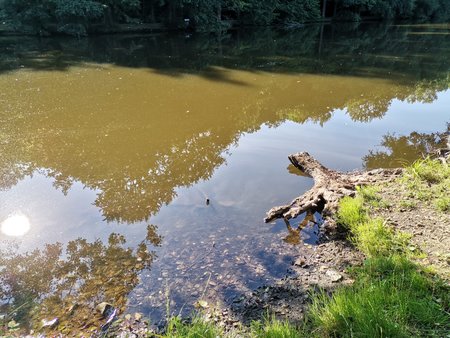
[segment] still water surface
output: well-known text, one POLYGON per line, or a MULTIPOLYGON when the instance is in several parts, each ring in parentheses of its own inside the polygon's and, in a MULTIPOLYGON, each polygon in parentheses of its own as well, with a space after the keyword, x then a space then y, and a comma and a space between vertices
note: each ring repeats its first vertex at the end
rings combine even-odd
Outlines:
MULTIPOLYGON (((168 299, 172 313, 188 313, 200 297, 223 304, 283 275, 304 243, 314 244, 316 228, 309 226, 298 239, 290 237, 283 223, 265 225, 262 220, 268 208, 289 201, 312 186, 312 181, 288 165, 287 155, 299 151, 308 151, 325 165, 340 170, 397 166, 408 163, 444 139, 450 120, 450 25, 340 26, 311 26, 295 32, 235 32, 225 36, 107 36, 78 40, 5 37, 0 39, 0 212, 2 251, 2 298, 18 306, 42 296, 41 308, 34 318, 59 316, 69 321, 68 328, 95 325, 90 315, 95 304, 106 300, 124 311, 139 311, 157 321, 164 315, 168 299)), ((32 317, 32 306, 22 307, 17 320, 32 317)))

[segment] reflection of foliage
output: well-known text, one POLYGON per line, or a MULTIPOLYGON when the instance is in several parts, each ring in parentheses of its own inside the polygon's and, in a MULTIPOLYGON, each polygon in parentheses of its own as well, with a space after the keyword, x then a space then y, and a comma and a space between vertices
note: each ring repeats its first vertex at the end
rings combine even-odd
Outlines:
POLYGON ((415 86, 414 91, 411 95, 407 97, 407 101, 411 103, 417 102, 430 103, 437 99, 437 92, 448 89, 450 85, 450 75, 448 74, 440 79, 426 80, 419 81, 415 86))
POLYGON ((126 241, 123 236, 116 234, 111 234, 106 245, 99 240, 90 243, 83 239, 74 240, 68 243, 64 255, 61 244, 46 245, 45 249, 22 254, 9 250, 1 251, 0 266, 2 270, 0 296, 5 302, 4 308, 10 317, 22 324, 26 324, 30 319, 34 320, 33 326, 39 330, 40 320, 58 317, 60 322, 58 330, 64 334, 74 333, 78 329, 98 328, 99 314, 95 314, 95 306, 101 302, 107 302, 112 304, 120 310, 124 310, 126 304, 127 296, 138 283, 138 276, 141 271, 149 268, 155 256, 154 252, 148 250, 149 245, 159 246, 162 238, 157 235, 155 226, 149 225, 147 229, 147 238, 138 245, 136 250, 124 247, 126 241))
POLYGON ((28 320, 36 301, 43 296, 51 291, 52 283, 54 276, 57 275, 58 266, 61 253, 61 244, 48 245, 42 250, 35 250, 29 253, 23 254, 18 254, 10 248, 7 250, 2 250, 0 258, 0 265, 2 272, 0 276, 0 297, 6 304, 6 311, 11 313, 11 316, 18 321, 28 320))
MULTIPOLYGON (((438 92, 448 88, 448 59, 449 41, 446 35, 426 34, 435 28, 368 25, 347 31, 340 31, 340 26, 322 26, 315 25, 290 33, 267 30, 255 32, 235 32, 217 39, 195 36, 188 40, 183 37, 107 37, 77 40, 63 39, 22 39, 10 37, 0 41, 0 72, 4 72, 5 89, 0 100, 0 188, 8 189, 27 176, 38 171, 54 179, 54 186, 66 194, 75 181, 97 192, 95 203, 108 221, 133 222, 144 220, 174 199, 177 187, 188 186, 211 176, 215 169, 225 161, 223 154, 243 133, 256 131, 263 123, 274 127, 285 121, 325 123, 332 117, 334 109, 346 110, 352 119, 365 122, 382 117, 393 99, 426 102, 434 99, 438 92), (127 88, 136 88, 137 95, 119 93, 105 98, 107 90, 101 90, 73 77, 68 81, 58 72, 46 73, 47 78, 35 81, 35 85, 47 89, 37 92, 19 82, 5 80, 18 68, 42 70, 66 70, 85 61, 114 64, 134 68, 148 68, 159 76, 167 76, 168 81, 161 81, 158 95, 143 89, 151 86, 153 74, 146 73, 146 80, 130 79, 127 88), (173 101, 171 80, 185 74, 195 74, 208 81, 208 86, 197 87, 196 92, 208 91, 210 83, 230 85, 208 93, 224 100, 204 100, 193 93, 173 101), (260 93, 234 79, 229 69, 270 72, 295 75, 283 77, 283 81, 267 80, 260 93), (49 84, 57 78, 60 85, 57 89, 49 84), (58 103, 54 97, 66 97, 58 103), (80 97, 84 98, 85 106, 80 105, 80 97), (145 99, 152 103, 139 105, 145 99), (133 102, 127 104, 120 96, 133 102)), ((96 65, 90 64, 82 69, 92 76, 96 65)), ((101 87, 113 89, 114 79, 108 79, 101 87)), ((129 70, 119 68, 124 74, 129 70)))
POLYGON ((169 155, 158 153, 154 154, 154 158, 147 163, 153 165, 142 176, 131 173, 120 179, 113 178, 101 183, 97 187, 100 191, 94 205, 100 207, 107 221, 124 221, 131 222, 146 219, 152 214, 156 212, 165 204, 169 204, 176 195, 174 189, 178 186, 188 186, 200 180, 209 178, 216 167, 223 163, 224 159, 219 155, 227 147, 208 136, 194 136, 182 146, 172 145, 172 149, 168 150, 169 155))
MULTIPOLYGON (((166 36, 156 37, 116 36, 89 38, 79 40, 65 39, 48 39, 42 40, 20 37, 9 37, 0 39, 0 72, 24 67, 41 70, 62 70, 81 62, 110 63, 128 67, 148 67, 173 76, 179 73, 191 73, 207 76, 220 74, 211 73, 211 67, 216 66, 232 69, 261 70, 276 72, 311 73, 318 74, 342 74, 369 77, 392 78, 398 82, 424 79, 433 80, 448 73, 448 28, 432 25, 404 27, 371 24, 343 31, 343 25, 324 26, 314 25, 287 33, 268 29, 253 31, 239 31, 216 39, 209 36, 194 36, 187 41, 184 36, 171 37, 169 41, 166 36)), ((217 80, 226 80, 221 77, 216 76, 217 80)))
MULTIPOLYGON (((32 137, 28 137, 28 131, 35 130, 47 118, 34 115, 23 125, 24 120, 18 119, 14 122, 20 130, 10 137, 8 143, 0 145, 3 156, 0 160, 1 188, 8 189, 26 176, 31 174, 36 170, 54 179, 54 186, 66 194, 76 180, 90 188, 99 191, 94 204, 99 207, 107 221, 137 222, 146 219, 175 197, 175 188, 179 186, 188 186, 200 180, 209 178, 215 168, 225 161, 221 154, 238 136, 226 130, 233 125, 227 122, 227 115, 217 119, 212 115, 197 116, 199 120, 205 120, 197 125, 193 123, 180 124, 178 130, 170 124, 163 124, 159 132, 126 135, 129 147, 124 147, 121 135, 109 137, 97 147, 93 146, 99 143, 98 139, 103 137, 102 124, 98 128, 98 133, 92 133, 90 128, 84 129, 81 125, 77 133, 59 134, 58 127, 46 133, 37 133, 32 137), (204 121, 216 119, 217 123, 210 132, 202 132, 204 121), (37 166, 32 164, 40 162, 37 166)), ((103 121, 92 120, 92 126, 110 122, 111 115, 107 115, 103 121)), ((57 124, 60 117, 56 115, 45 115, 57 124)), ((67 130, 68 126, 63 120, 60 128, 67 130)), ((77 123, 83 123, 81 115, 77 123)), ((196 118, 193 115, 185 118, 196 118)))
POLYGON ((450 132, 450 124, 447 124, 447 132, 429 133, 431 134, 413 132, 407 136, 384 135, 381 145, 389 150, 387 151, 369 151, 369 154, 363 157, 364 167, 368 170, 382 167, 387 168, 410 164, 434 150, 440 148, 446 148, 447 136, 450 132))
MULTIPOLYGON (((376 118, 382 118, 387 111, 393 99, 391 96, 375 94, 371 97, 365 97, 348 103, 347 110, 353 121, 368 122, 376 118)), ((403 99, 410 103, 420 102, 423 103, 431 103, 437 99, 437 92, 448 89, 450 82, 450 77, 445 75, 440 79, 418 81, 410 90, 410 94, 405 97, 406 92, 402 95, 397 95, 396 99, 402 100, 403 99)))
POLYGON ((292 109, 283 109, 278 112, 279 116, 284 119, 303 124, 308 122, 312 122, 319 123, 322 125, 329 120, 332 116, 331 111, 328 111, 329 108, 322 114, 317 115, 305 110, 300 108, 294 108, 292 109))
POLYGON ((358 99, 348 103, 347 108, 348 113, 353 121, 368 122, 376 118, 382 118, 387 111, 391 102, 392 98, 390 97, 375 97, 373 98, 364 98, 358 99))
POLYGON ((21 180, 25 177, 32 174, 33 170, 32 168, 26 165, 22 165, 19 163, 12 161, 8 162, 8 166, 0 167, 0 190, 5 190, 17 184, 21 180))

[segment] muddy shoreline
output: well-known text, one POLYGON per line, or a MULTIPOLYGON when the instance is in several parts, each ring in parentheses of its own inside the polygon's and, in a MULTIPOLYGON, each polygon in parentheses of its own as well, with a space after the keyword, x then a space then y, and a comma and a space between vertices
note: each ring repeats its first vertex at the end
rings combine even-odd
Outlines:
MULTIPOLYGON (((364 256, 345 238, 345 234, 336 232, 331 235, 325 231, 321 231, 317 244, 301 243, 298 247, 298 254, 294 258, 290 268, 284 277, 256 289, 248 295, 238 296, 233 299, 227 304, 219 304, 210 297, 196 303, 198 311, 206 321, 212 321, 228 332, 245 332, 252 321, 259 320, 269 314, 280 320, 287 320, 294 324, 300 324, 304 318, 311 300, 310 295, 311 290, 323 289, 329 292, 339 286, 354 283, 346 270, 350 267, 362 264, 364 256)), ((163 333, 165 329, 165 321, 147 324, 139 313, 123 315, 108 331, 109 336, 136 337, 142 337, 150 333, 163 333)), ((189 322, 189 318, 184 319, 189 322)))

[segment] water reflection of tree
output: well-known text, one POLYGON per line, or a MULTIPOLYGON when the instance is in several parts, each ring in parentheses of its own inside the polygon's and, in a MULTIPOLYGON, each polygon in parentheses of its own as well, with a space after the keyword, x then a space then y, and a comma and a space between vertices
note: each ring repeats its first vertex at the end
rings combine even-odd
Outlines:
POLYGON ((364 167, 368 170, 381 167, 388 168, 393 168, 409 164, 437 149, 446 147, 447 138, 450 133, 450 124, 447 124, 447 131, 443 132, 429 133, 421 133, 413 132, 409 135, 405 136, 385 135, 380 145, 387 149, 383 151, 376 151, 370 150, 368 155, 364 156, 363 159, 364 167))
POLYGON ((105 133, 102 123, 108 123, 110 116, 103 116, 104 120, 88 121, 99 132, 93 133, 82 126, 76 127, 73 121, 60 121, 60 117, 54 115, 32 116, 25 122, 19 118, 9 124, 5 123, 2 127, 11 128, 2 135, 9 134, 9 142, 0 145, 3 155, 0 161, 0 184, 2 189, 8 189, 26 176, 37 170, 54 179, 54 186, 66 194, 75 181, 81 181, 86 187, 99 191, 95 203, 101 210, 107 221, 135 222, 144 220, 174 199, 176 187, 190 185, 202 179, 208 179, 216 167, 225 162, 222 153, 229 145, 234 143, 239 134, 240 127, 234 123, 226 116, 216 118, 212 115, 190 116, 194 120, 198 118, 200 123, 191 123, 184 117, 170 124, 161 123, 158 132, 119 135, 109 132, 109 137, 102 139, 105 133), (33 131, 39 129, 44 120, 51 121, 59 126, 42 133, 33 131), (60 133, 59 129, 78 129, 77 133, 60 133))
MULTIPOLYGON (((449 40, 444 35, 420 34, 410 35, 412 28, 370 25, 343 30, 337 26, 325 26, 321 35, 321 26, 313 26, 291 33, 269 30, 257 32, 240 32, 216 39, 195 36, 189 40, 184 37, 107 37, 80 40, 62 39, 27 40, 19 45, 14 37, 3 41, 7 48, 1 49, 0 70, 13 70, 21 67, 46 70, 65 70, 84 61, 105 62, 133 68, 148 68, 171 79, 186 73, 196 74, 215 82, 229 82, 237 89, 228 93, 222 88, 228 110, 215 103, 205 108, 203 96, 196 100, 185 98, 186 104, 180 103, 171 111, 150 111, 146 118, 142 115, 150 106, 142 106, 132 109, 124 105, 117 109, 108 102, 121 103, 111 98, 91 101, 93 107, 78 109, 80 98, 88 97, 92 93, 68 86, 80 92, 56 92, 65 101, 48 109, 55 97, 50 97, 41 105, 40 93, 32 97, 32 91, 15 89, 0 101, 0 188, 7 189, 37 170, 54 179, 54 186, 66 194, 75 181, 99 193, 95 201, 107 221, 134 222, 144 220, 172 201, 177 187, 188 186, 212 176, 213 170, 225 162, 223 154, 243 133, 256 131, 262 124, 277 125, 285 121, 326 123, 337 109, 345 110, 353 120, 364 122, 383 117, 394 99, 410 102, 429 102, 437 98, 437 93, 449 88, 448 67, 449 40), (234 83, 226 69, 237 69, 301 75, 310 80, 305 84, 299 84, 294 80, 268 82, 262 94, 239 94, 247 89, 243 83, 234 83), (183 113, 191 105, 198 105, 188 115, 183 113), (103 103, 100 111, 94 107, 98 102, 103 103), (29 104, 34 100, 35 109, 30 111, 29 104)), ((136 101, 152 94, 143 91, 136 101)), ((162 94, 166 101, 174 100, 172 96, 162 94)))
POLYGON ((177 187, 192 185, 202 179, 208 179, 217 167, 224 163, 223 152, 238 139, 241 133, 255 131, 263 124, 276 125, 288 120, 300 123, 310 122, 324 124, 331 118, 335 109, 345 109, 353 120, 364 122, 383 117, 392 100, 426 101, 433 98, 438 91, 448 88, 447 78, 440 81, 416 81, 411 86, 341 79, 339 88, 335 89, 336 80, 312 77, 300 87, 295 81, 275 84, 267 89, 268 95, 249 99, 250 103, 243 107, 230 101, 231 110, 212 113, 207 109, 199 109, 187 115, 157 113, 151 118, 152 128, 145 129, 138 125, 141 121, 139 115, 134 116, 120 111, 94 115, 85 110, 66 119, 57 109, 30 115, 27 119, 7 112, 0 116, 3 142, 0 142, 0 188, 7 189, 37 170, 54 179, 54 186, 66 194, 74 182, 80 182, 85 186, 98 192, 95 203, 107 221, 132 222, 144 220, 172 201, 177 187), (127 121, 122 129, 112 131, 108 124, 119 123, 127 121), (312 92, 307 88, 320 81, 312 92), (333 89, 336 95, 327 95, 333 89))
POLYGON ((100 315, 94 309, 99 302, 109 302, 121 311, 125 309, 128 295, 138 283, 140 271, 149 269, 155 257, 155 253, 151 250, 151 246, 158 246, 162 243, 155 226, 148 225, 146 239, 139 244, 135 250, 125 247, 126 241, 124 237, 114 233, 110 235, 107 244, 98 240, 92 243, 80 238, 69 242, 64 252, 61 244, 49 244, 43 249, 21 254, 14 250, 2 250, 0 257, 0 268, 2 272, 0 276, 0 297, 4 302, 2 312, 8 313, 8 319, 14 319, 25 327, 29 325, 39 330, 41 319, 59 318, 58 332, 66 335, 74 333, 82 327, 85 332, 99 327, 100 315))
POLYGON ((412 26, 395 26, 376 24, 352 26, 350 30, 344 25, 312 25, 290 32, 272 30, 268 29, 239 31, 215 38, 209 35, 194 35, 188 39, 183 35, 168 37, 164 35, 147 37, 143 36, 116 36, 79 39, 38 39, 9 37, 0 40, 0 72, 14 70, 22 67, 41 70, 63 70, 83 62, 110 63, 133 68, 150 68, 171 76, 192 73, 219 81, 227 81, 226 77, 214 72, 211 67, 287 73, 339 74, 368 77, 395 78, 400 81, 409 79, 432 78, 448 70, 448 34, 436 34, 433 25, 412 26))
POLYGON ((449 89, 450 77, 443 76, 433 81, 423 80, 414 81, 411 85, 400 85, 396 84, 384 85, 374 83, 366 88, 346 88, 344 81, 341 81, 341 90, 336 89, 337 96, 328 95, 327 91, 334 88, 324 87, 316 90, 316 95, 318 99, 317 103, 308 107, 300 107, 282 108, 276 112, 283 122, 285 119, 301 123, 311 122, 323 124, 327 122, 333 115, 333 111, 337 109, 345 110, 349 116, 354 121, 363 122, 367 123, 375 119, 379 119, 383 118, 394 100, 398 100, 413 103, 417 102, 426 103, 433 102, 437 97, 437 93, 449 89))
POLYGON ((347 111, 349 115, 353 121, 365 122, 369 122, 374 119, 379 119, 383 117, 388 110, 391 102, 393 98, 388 96, 374 95, 373 97, 367 98, 361 98, 354 100, 350 101, 347 106, 347 111))

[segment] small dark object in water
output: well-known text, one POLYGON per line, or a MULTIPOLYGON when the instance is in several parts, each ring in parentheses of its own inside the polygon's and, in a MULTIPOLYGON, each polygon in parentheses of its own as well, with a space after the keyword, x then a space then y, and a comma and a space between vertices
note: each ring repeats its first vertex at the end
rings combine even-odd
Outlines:
POLYGON ((210 203, 210 201, 207 197, 206 201, 206 205, 209 205, 210 203))

